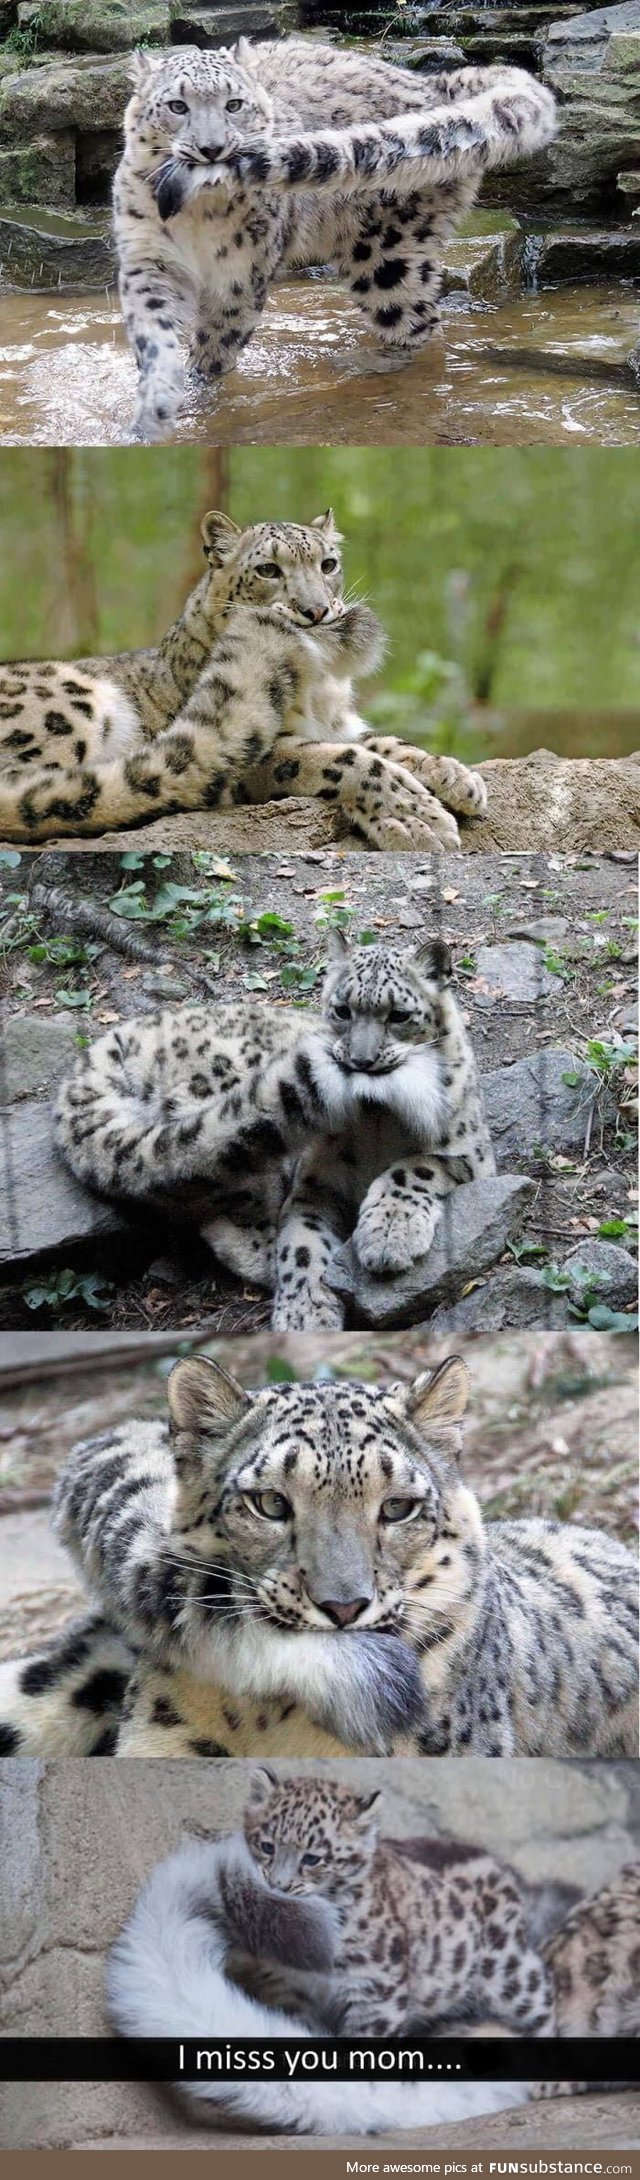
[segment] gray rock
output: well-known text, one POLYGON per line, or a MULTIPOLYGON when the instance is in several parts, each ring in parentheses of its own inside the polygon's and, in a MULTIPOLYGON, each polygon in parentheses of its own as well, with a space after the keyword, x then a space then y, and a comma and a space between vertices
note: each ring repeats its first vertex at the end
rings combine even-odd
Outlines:
POLYGON ((89 233, 85 237, 51 233, 25 221, 0 218, 0 275, 6 285, 36 287, 40 289, 102 289, 114 284, 116 276, 115 248, 106 236, 89 233))
POLYGON ((545 155, 549 188, 570 196, 572 203, 601 203, 604 211, 622 170, 637 168, 640 139, 638 124, 638 92, 640 65, 640 0, 622 0, 622 4, 594 10, 549 25, 543 56, 543 78, 560 96, 562 125, 558 138, 545 155))
POLYGON ((268 0, 237 0, 232 4, 200 5, 198 0, 195 5, 189 5, 187 0, 174 0, 171 9, 171 34, 174 43, 190 43, 205 47, 231 43, 243 35, 254 37, 276 36, 284 30, 295 31, 297 12, 294 0, 276 0, 274 5, 268 0))
POLYGON ((455 1299, 466 1282, 481 1275, 502 1255, 507 1241, 519 1232, 533 1192, 532 1183, 523 1177, 508 1175, 473 1182, 456 1188, 445 1201, 443 1216, 430 1253, 410 1270, 395 1277, 377 1278, 361 1269, 350 1244, 342 1251, 332 1276, 332 1284, 338 1291, 353 1295, 356 1314, 361 1323, 377 1328, 399 1328, 428 1320, 439 1303, 455 1299))
POLYGON ((560 229, 529 241, 529 269, 535 268, 535 282, 530 279, 529 284, 537 287, 565 285, 635 278, 640 272, 640 233, 637 226, 619 229, 577 228, 560 229))
MULTIPOLYGON (((48 47, 60 47, 69 52, 92 52, 131 51, 138 41, 169 44, 171 32, 171 12, 168 0, 46 0, 46 36, 48 47)), ((42 0, 20 0, 18 11, 19 27, 27 30, 34 21, 42 20, 42 0)))
POLYGON ((28 1101, 4 1116, 0 1146, 0 1261, 11 1264, 25 1261, 42 1252, 66 1249, 91 1237, 103 1237, 126 1231, 126 1223, 113 1206, 88 1195, 59 1161, 55 1151, 48 1108, 34 1101, 28 1101))
POLYGON ((545 966, 542 949, 534 943, 515 940, 501 944, 479 947, 475 953, 476 973, 491 985, 491 995, 474 994, 476 1005, 491 1006, 495 997, 503 997, 516 1001, 533 1003, 558 991, 558 978, 545 966))
POLYGON ((451 1306, 440 1307, 430 1321, 430 1329, 448 1334, 479 1331, 483 1333, 532 1327, 547 1330, 560 1330, 567 1326, 568 1319, 567 1298, 565 1294, 555 1294, 542 1283, 539 1273, 530 1268, 515 1266, 511 1269, 498 1269, 492 1276, 490 1282, 482 1284, 451 1306))
POLYGON ((42 1019, 33 1013, 25 1018, 16 1016, 6 1021, 3 1033, 3 1093, 7 1103, 45 1089, 59 1077, 65 1065, 77 1056, 78 1019, 76 1015, 61 1014, 42 1019))
POLYGON ((128 57, 109 59, 78 58, 70 64, 68 57, 62 56, 44 66, 24 71, 3 80, 0 92, 0 138, 6 146, 27 143, 40 132, 113 130, 120 140, 124 110, 132 92, 128 57))
MULTIPOLYGON (((567 1153, 582 1149, 596 1085, 592 1072, 567 1050, 543 1049, 508 1066, 490 1072, 481 1079, 485 1107, 498 1167, 502 1169, 527 1158, 538 1147, 567 1153), (572 1082, 564 1081, 565 1074, 575 1078, 572 1082)), ((612 1123, 616 1116, 615 1103, 609 1091, 602 1090, 599 1110, 606 1124, 612 1123)))
POLYGON ((579 1302, 584 1299, 585 1283, 597 1290, 597 1299, 613 1307, 621 1307, 638 1297, 638 1266, 632 1255, 623 1247, 604 1239, 594 1238, 581 1243, 565 1260, 563 1270, 570 1280, 569 1294, 572 1301, 579 1302))
POLYGON ((55 135, 42 133, 24 145, 15 145, 9 149, 0 151, 0 204, 46 205, 57 210, 72 211, 75 203, 75 141, 71 131, 59 131, 55 135))

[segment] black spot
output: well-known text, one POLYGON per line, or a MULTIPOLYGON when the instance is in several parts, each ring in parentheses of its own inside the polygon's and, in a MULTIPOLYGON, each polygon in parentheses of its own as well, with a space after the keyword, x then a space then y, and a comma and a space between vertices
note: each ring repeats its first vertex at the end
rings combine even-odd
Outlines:
POLYGON ((75 1691, 71 1699, 74 1708, 91 1710, 99 1714, 103 1710, 120 1707, 127 1685, 127 1674, 115 1669, 103 1668, 97 1670, 80 1688, 75 1691))
POLYGON ((0 1756, 11 1756, 20 1745, 21 1738, 16 1728, 10 1725, 0 1725, 0 1756))
POLYGON ((224 1758, 229 1756, 229 1751, 216 1741, 203 1737, 199 1737, 190 1740, 189 1746, 195 1754, 205 1758, 224 1758))

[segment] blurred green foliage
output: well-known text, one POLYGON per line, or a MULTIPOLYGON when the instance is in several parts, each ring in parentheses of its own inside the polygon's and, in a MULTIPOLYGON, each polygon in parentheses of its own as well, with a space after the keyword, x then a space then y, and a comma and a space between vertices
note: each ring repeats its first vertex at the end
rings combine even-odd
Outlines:
MULTIPOLYGON (((126 648, 155 641, 176 613, 201 567, 197 524, 206 507, 222 501, 239 522, 275 517, 304 521, 331 503, 345 535, 346 580, 373 602, 388 631, 390 650, 376 689, 398 691, 398 726, 415 733, 422 715, 440 723, 442 744, 475 753, 470 708, 479 703, 507 709, 618 708, 640 706, 638 458, 627 450, 489 449, 235 448, 230 454, 179 447, 111 450, 5 450, 0 467, 0 651, 4 657, 126 648)), ((378 710, 379 727, 393 724, 378 710)))

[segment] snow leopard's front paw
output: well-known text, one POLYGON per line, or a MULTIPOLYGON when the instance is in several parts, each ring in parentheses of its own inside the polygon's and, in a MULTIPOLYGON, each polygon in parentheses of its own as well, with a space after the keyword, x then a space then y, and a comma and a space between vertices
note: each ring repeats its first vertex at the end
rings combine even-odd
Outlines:
POLYGON ((426 1256, 431 1246, 440 1213, 438 1201, 397 1193, 383 1181, 372 1184, 363 1203, 353 1237, 354 1252, 362 1268, 375 1274, 402 1273, 426 1256))
MULTIPOLYGON (((366 745, 368 749, 407 771, 444 804, 444 823, 451 822, 450 813, 479 818, 485 815, 488 803, 487 789, 481 775, 452 756, 439 755, 393 736, 383 737, 367 736, 366 745)), ((454 839, 458 841, 457 825, 454 839)))
POLYGON ((139 440, 150 443, 162 440, 175 421, 181 409, 185 390, 183 370, 177 367, 164 373, 143 378, 140 383, 134 422, 134 435, 139 440))

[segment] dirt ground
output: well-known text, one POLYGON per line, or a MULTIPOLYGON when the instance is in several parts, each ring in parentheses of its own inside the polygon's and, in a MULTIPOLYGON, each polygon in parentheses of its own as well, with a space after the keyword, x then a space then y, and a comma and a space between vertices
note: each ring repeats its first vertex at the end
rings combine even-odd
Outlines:
MULTIPOLYGON (((0 1657, 18 1654, 48 1638, 78 1608, 80 1596, 71 1563, 49 1528, 49 1500, 52 1486, 74 1443, 132 1416, 159 1417, 165 1412, 166 1376, 178 1352, 197 1345, 250 1387, 284 1378, 349 1377, 376 1383, 409 1382, 420 1369, 441 1362, 452 1344, 443 1337, 414 1331, 388 1336, 352 1334, 274 1335, 262 1331, 250 1338, 177 1343, 156 1335, 150 1352, 148 1333, 132 1345, 105 1334, 57 1336, 55 1358, 50 1357, 49 1335, 0 1339, 0 1657)), ((637 1378, 635 1341, 581 1330, 578 1334, 514 1333, 456 1341, 470 1372, 471 1388, 465 1435, 464 1471, 490 1517, 537 1515, 594 1525, 632 1545, 637 1533, 637 1378)))
MULTIPOLYGON (((338 922, 358 939, 364 932, 398 941, 437 930, 454 949, 457 985, 483 1075, 537 1050, 561 1048, 578 1058, 633 1036, 637 987, 636 858, 520 857, 367 859, 338 850, 290 857, 154 857, 56 854, 47 859, 47 879, 74 901, 115 907, 121 932, 142 940, 152 959, 133 963, 80 930, 62 910, 52 924, 30 906, 29 883, 43 876, 39 858, 16 854, 0 872, 4 1045, 12 1080, 1 1102, 18 1117, 29 1094, 30 1125, 38 1135, 56 1077, 81 1043, 121 1018, 208 994, 243 1005, 315 1003, 320 993, 328 925, 338 922), (525 998, 510 998, 478 969, 478 951, 516 940, 518 960, 534 947, 534 987, 525 998)), ((65 1249, 47 1248, 45 1200, 39 1248, 12 1263, 8 1249, 0 1291, 0 1326, 18 1328, 47 1325, 204 1329, 222 1334, 267 1323, 269 1299, 218 1271, 198 1236, 170 1231, 161 1219, 112 1224, 65 1249), (58 1273, 72 1271, 76 1278, 62 1294, 58 1273), (89 1303, 76 1283, 93 1281, 89 1303)), ((594 1101, 582 1151, 520 1160, 535 1184, 519 1248, 518 1263, 557 1266, 577 1243, 610 1227, 628 1250, 633 1244, 636 1215, 633 1064, 615 1066, 594 1056, 594 1101)))

